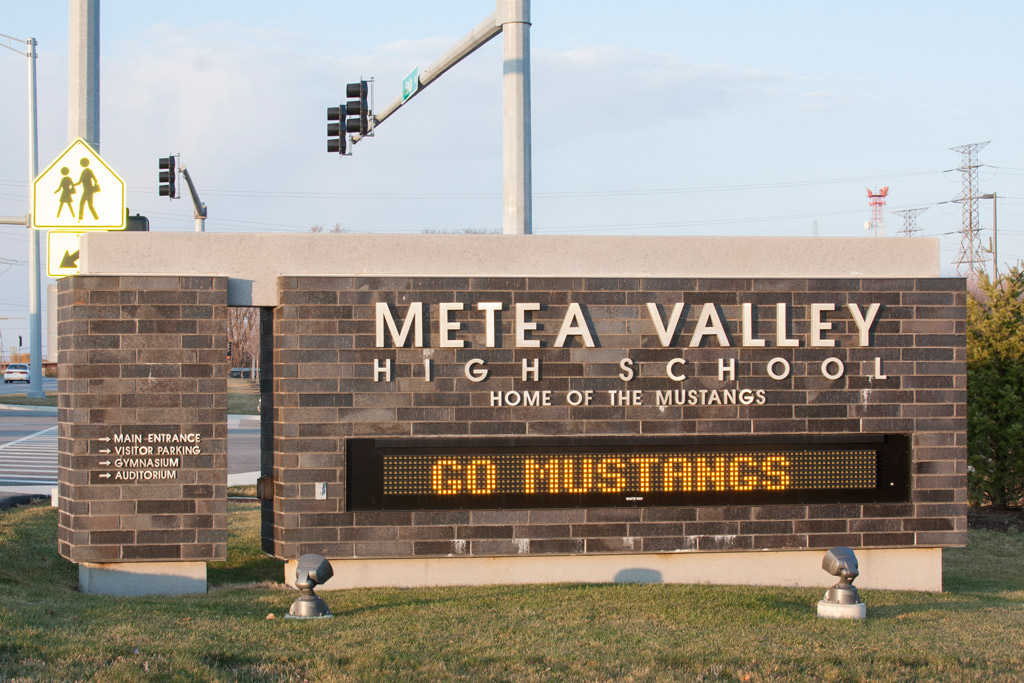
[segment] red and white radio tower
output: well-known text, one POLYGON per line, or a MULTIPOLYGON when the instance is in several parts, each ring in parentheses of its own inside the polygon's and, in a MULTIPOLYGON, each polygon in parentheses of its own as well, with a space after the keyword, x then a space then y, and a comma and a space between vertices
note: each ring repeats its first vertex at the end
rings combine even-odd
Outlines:
POLYGON ((867 194, 871 208, 871 220, 864 226, 869 230, 873 230, 873 237, 885 237, 885 228, 884 209, 889 188, 886 186, 877 191, 873 191, 868 187, 867 194))

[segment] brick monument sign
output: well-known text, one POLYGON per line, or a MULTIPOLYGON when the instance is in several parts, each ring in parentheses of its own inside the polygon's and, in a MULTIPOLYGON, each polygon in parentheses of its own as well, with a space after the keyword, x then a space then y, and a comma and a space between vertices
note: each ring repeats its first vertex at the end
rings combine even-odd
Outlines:
POLYGON ((941 548, 966 541, 966 466, 965 287, 962 279, 940 278, 934 240, 770 240, 304 235, 246 236, 142 234, 88 237, 83 242, 83 275, 64 280, 60 289, 61 554, 82 564, 82 586, 102 592, 111 571, 147 576, 186 565, 197 583, 209 560, 223 559, 226 547, 226 318, 228 305, 261 306, 263 550, 293 564, 302 553, 323 553, 336 567, 330 587, 502 582, 650 580, 824 585, 820 551, 839 544, 858 549, 865 586, 941 589, 941 548))
MULTIPOLYGON (((100 277, 76 276, 59 281, 59 403, 60 501, 59 549, 62 555, 87 567, 96 564, 136 562, 185 562, 201 568, 199 581, 205 591, 205 561, 225 559, 227 544, 227 366, 227 278, 175 276, 100 277)), ((82 573, 83 583, 102 580, 99 573, 82 573)), ((167 567, 146 565, 158 571, 167 567)))

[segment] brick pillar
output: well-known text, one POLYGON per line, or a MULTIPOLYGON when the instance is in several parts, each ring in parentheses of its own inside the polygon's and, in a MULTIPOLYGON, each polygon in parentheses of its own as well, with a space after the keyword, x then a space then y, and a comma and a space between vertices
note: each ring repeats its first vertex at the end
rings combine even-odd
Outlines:
POLYGON ((226 558, 227 526, 227 278, 218 277, 137 276, 75 276, 60 280, 58 300, 59 356, 59 553, 70 561, 86 563, 201 562, 226 558))

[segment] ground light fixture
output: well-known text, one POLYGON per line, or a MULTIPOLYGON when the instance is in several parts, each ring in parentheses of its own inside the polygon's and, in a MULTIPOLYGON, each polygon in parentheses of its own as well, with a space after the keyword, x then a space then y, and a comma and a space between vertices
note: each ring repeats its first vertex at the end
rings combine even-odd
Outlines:
POLYGON ((855 578, 859 575, 858 562, 854 552, 850 547, 840 546, 828 550, 823 559, 822 568, 831 574, 840 578, 839 582, 827 590, 823 599, 816 604, 818 617, 840 619, 866 619, 866 606, 859 598, 857 588, 852 585, 855 578))
POLYGON ((323 584, 333 576, 333 570, 329 561, 322 555, 309 553, 303 555, 299 558, 296 570, 296 587, 301 590, 301 595, 293 603, 286 618, 305 619, 328 618, 333 617, 325 601, 314 594, 314 586, 323 584))

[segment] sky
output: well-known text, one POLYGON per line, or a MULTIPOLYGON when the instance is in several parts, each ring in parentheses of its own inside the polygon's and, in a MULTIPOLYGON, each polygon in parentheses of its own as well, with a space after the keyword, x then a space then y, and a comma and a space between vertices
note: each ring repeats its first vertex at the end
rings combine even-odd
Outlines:
MULTIPOLYGON (((531 9, 533 224, 534 234, 731 235, 821 236, 871 239, 867 190, 889 186, 885 218, 890 237, 904 226, 897 210, 928 207, 916 220, 924 235, 941 237, 943 273, 951 276, 960 245, 962 175, 956 145, 990 142, 980 153, 979 191, 998 194, 998 252, 1001 265, 1024 260, 1024 91, 1020 84, 1024 3, 1010 2, 707 2, 646 0, 629 6, 608 0, 534 0, 531 9)), ((346 83, 372 78, 377 110, 401 94, 402 78, 417 66, 422 71, 495 9, 492 0, 325 2, 101 0, 100 155, 126 182, 129 211, 147 216, 154 231, 194 231, 191 201, 158 197, 157 161, 179 153, 209 210, 208 232, 307 232, 314 224, 353 232, 418 233, 425 231, 501 230, 501 37, 497 37, 425 89, 344 157, 326 152, 326 108, 344 102, 346 83)), ((68 3, 64 0, 0 1, 0 33, 38 40, 39 170, 43 170, 69 144, 67 118, 68 3)), ((28 213, 26 58, 0 49, 0 216, 28 213)), ((28 347, 28 229, 0 225, 0 342, 7 357, 20 334, 28 347)), ((992 201, 979 201, 983 244, 991 237, 992 201)))

